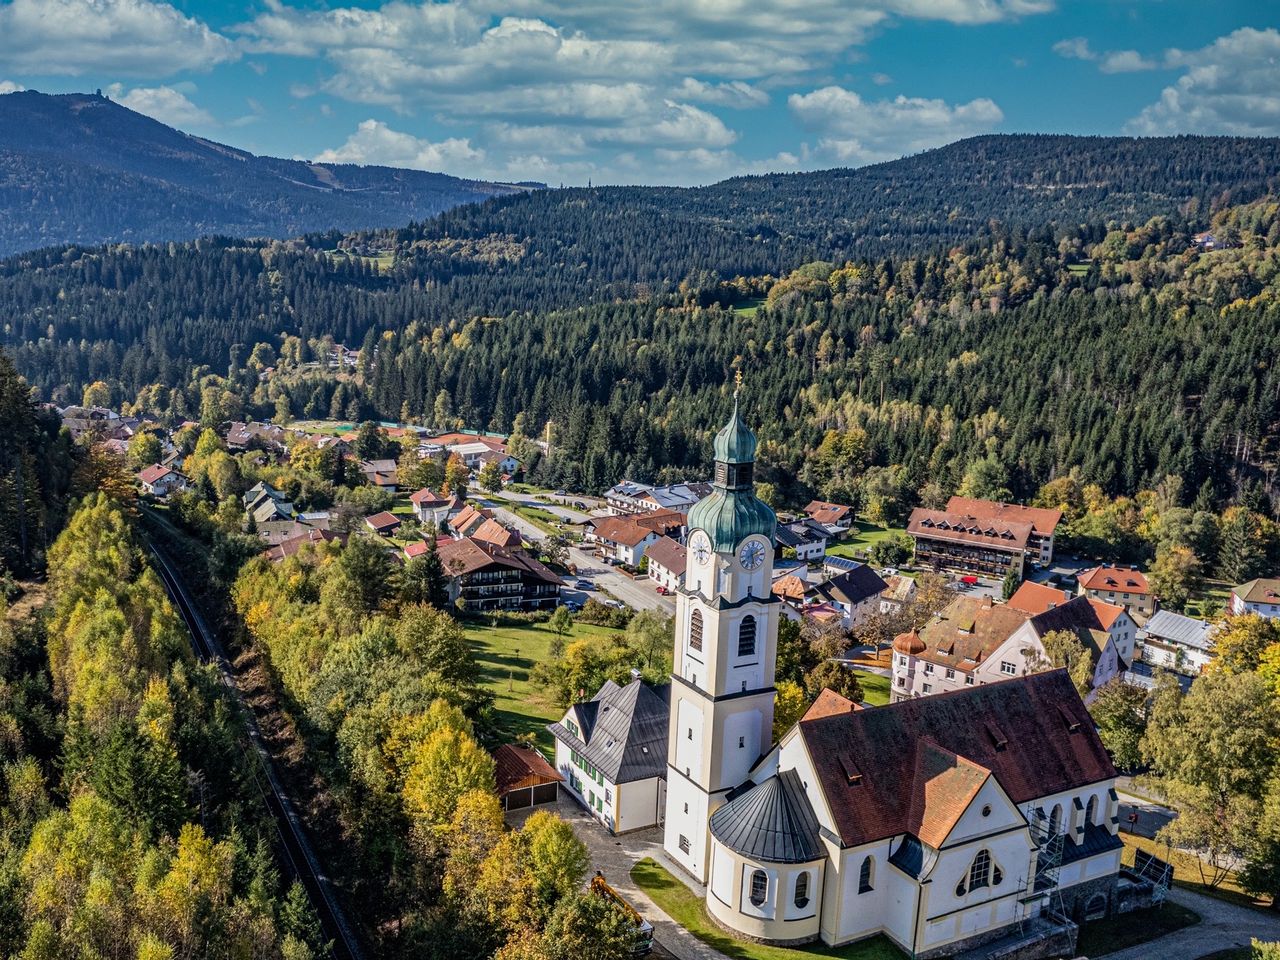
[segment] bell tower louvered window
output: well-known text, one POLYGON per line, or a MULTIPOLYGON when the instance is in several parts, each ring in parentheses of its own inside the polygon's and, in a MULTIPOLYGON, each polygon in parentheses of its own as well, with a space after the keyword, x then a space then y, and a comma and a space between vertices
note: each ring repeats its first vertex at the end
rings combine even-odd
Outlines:
POLYGON ((747 615, 739 627, 738 657, 754 656, 756 647, 757 623, 754 615, 747 615))

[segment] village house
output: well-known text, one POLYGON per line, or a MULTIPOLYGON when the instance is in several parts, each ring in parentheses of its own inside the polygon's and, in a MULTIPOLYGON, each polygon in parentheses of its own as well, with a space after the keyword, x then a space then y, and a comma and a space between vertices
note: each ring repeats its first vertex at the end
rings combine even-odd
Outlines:
POLYGON ((1255 614, 1269 619, 1280 617, 1280 579, 1272 578, 1259 578, 1232 588, 1228 611, 1232 615, 1255 614))
POLYGON ((947 570, 1002 578, 1012 569, 1021 577, 1032 530, 1031 523, 988 520, 980 520, 972 516, 916 507, 910 515, 907 531, 914 541, 915 563, 938 571, 947 570))
POLYGON ((785 554, 785 550, 790 549, 794 551, 796 559, 805 562, 819 561, 824 558, 831 535, 823 525, 809 518, 779 525, 776 531, 776 549, 780 560, 785 554))
POLYGON ((517 744, 502 744, 493 753, 495 768, 495 787, 504 811, 509 811, 554 803, 558 800, 559 786, 563 779, 536 748, 517 744))
POLYGON ((433 492, 427 488, 423 488, 410 495, 409 499, 417 519, 422 525, 432 525, 437 529, 443 529, 448 519, 450 507, 450 500, 433 492))
POLYGON ((698 502, 711 492, 711 484, 704 482, 681 482, 664 486, 658 486, 625 480, 606 491, 605 498, 609 513, 616 516, 647 511, 675 511, 685 514, 698 502))
MULTIPOLYGON (((558 603, 562 581, 552 571, 522 550, 495 546, 470 538, 437 541, 438 554, 449 581, 449 599, 470 612, 498 609, 524 610, 553 609, 558 603)), ((428 548, 424 542, 422 552, 428 548)))
POLYGON ((246 512, 253 517, 256 524, 260 525, 276 520, 294 520, 295 512, 292 503, 287 500, 284 493, 263 482, 259 482, 244 493, 242 499, 246 512))
POLYGON ((397 488, 397 481, 398 465, 394 459, 376 459, 360 461, 359 469, 368 484, 395 494, 397 488))
POLYGON ((505 526, 493 518, 487 518, 474 529, 470 535, 473 539, 493 546, 518 548, 523 544, 519 533, 505 526))
POLYGON ((387 511, 384 511, 365 518, 365 523, 372 532, 381 537, 391 537, 399 532, 402 522, 399 517, 387 511))
POLYGON ((1078 592, 1083 595, 1122 606, 1139 622, 1143 622, 1157 611, 1159 604, 1151 590, 1146 576, 1137 567, 1105 564, 1078 574, 1078 592))
POLYGON ((548 726, 555 740, 555 768, 564 776, 565 789, 614 835, 659 824, 665 800, 664 778, 668 747, 669 685, 650 687, 637 677, 623 688, 608 680, 590 701, 571 706, 560 722, 548 726))
POLYGON ((1152 669, 1168 669, 1184 676, 1195 677, 1202 673, 1214 657, 1213 626, 1204 620, 1192 618, 1161 609, 1149 619, 1138 635, 1140 659, 1152 669))
POLYGON ((879 599, 887 586, 884 580, 867 565, 860 565, 854 569, 840 574, 816 585, 813 592, 819 602, 828 603, 839 613, 841 624, 845 629, 851 629, 879 610, 879 599))
POLYGON ((262 553, 275 564, 297 554, 305 545, 336 541, 345 542, 346 538, 342 535, 325 529, 305 528, 298 534, 275 543, 262 553))
POLYGON ((660 510, 625 515, 594 518, 588 522, 586 539, 599 545, 600 552, 620 563, 633 567, 638 567, 648 547, 664 536, 680 537, 686 517, 677 511, 660 510))
POLYGON ((1031 528, 1027 546, 1029 561, 1046 567, 1052 562, 1056 529, 1061 520, 1061 511, 958 496, 951 496, 945 509, 947 513, 962 515, 976 519, 1030 524, 1031 528))
POLYGON ((685 547, 670 537, 662 536, 645 550, 648 561, 648 575, 655 584, 669 591, 675 591, 683 581, 687 560, 687 551, 685 547))
POLYGON ((892 701, 927 696, 1024 675, 1045 667, 1044 636, 1053 631, 1068 631, 1076 636, 1095 661, 1092 685, 1095 689, 1127 670, 1133 659, 1136 642, 1134 625, 1121 608, 1056 592, 1060 602, 1043 603, 1025 593, 1019 604, 1032 607, 1035 613, 1010 604, 995 604, 991 598, 959 597, 918 631, 901 635, 894 640, 892 701))
POLYGON ((235 450, 246 450, 254 448, 279 452, 285 449, 288 434, 284 428, 272 423, 250 422, 231 422, 228 426, 225 438, 228 448, 235 450))
MULTIPOLYGON (((1138 627, 1123 606, 1092 598, 1087 598, 1093 621, 1085 624, 1089 630, 1106 630, 1107 641, 1114 645, 1119 657, 1125 662, 1131 664, 1136 657, 1136 649, 1138 638, 1138 627)), ((1027 581, 1020 585, 1007 602, 1010 606, 1036 616, 1058 607, 1070 604, 1074 597, 1069 593, 1044 584, 1027 581)), ((1081 615, 1087 621, 1091 618, 1081 610, 1081 615)))
POLYGON ((805 507, 803 512, 812 520, 825 528, 832 536, 837 537, 841 534, 850 530, 855 519, 854 510, 851 506, 832 503, 818 500, 813 500, 805 507))
POLYGON ((900 575, 892 575, 885 578, 886 588, 880 595, 879 609, 882 614, 893 615, 900 613, 906 604, 910 602, 915 593, 916 584, 914 579, 900 575))
POLYGON ((188 485, 187 479, 176 471, 160 464, 154 464, 145 468, 137 473, 137 479, 144 493, 150 496, 163 498, 176 491, 187 489, 188 485))
POLYGON ((492 513, 484 508, 479 508, 467 502, 449 521, 449 527, 455 537, 460 538, 470 536, 486 521, 492 518, 492 513))

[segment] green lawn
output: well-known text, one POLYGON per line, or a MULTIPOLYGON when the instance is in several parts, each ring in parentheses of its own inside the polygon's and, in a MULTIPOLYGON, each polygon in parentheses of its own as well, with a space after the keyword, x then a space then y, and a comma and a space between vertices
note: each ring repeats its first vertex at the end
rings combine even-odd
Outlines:
POLYGON ((746 317, 753 317, 765 302, 764 298, 752 298, 740 302, 734 305, 732 309, 736 315, 746 317))
POLYGON ((865 560, 867 551, 875 544, 898 532, 903 529, 882 526, 858 519, 843 541, 830 544, 827 551, 828 555, 839 556, 852 559, 865 560))
POLYGON ((1229 600, 1231 589, 1233 585, 1224 581, 1206 580, 1201 587, 1190 599, 1185 610, 1186 615, 1193 617, 1206 618, 1219 615, 1225 610, 1229 600))
POLYGON ((564 534, 565 530, 561 526, 562 520, 559 516, 549 510, 520 501, 509 500, 498 495, 490 494, 480 494, 486 498, 490 499, 503 508, 530 522, 544 533, 550 535, 564 534))
POLYGON ((1160 937, 1200 922, 1201 918, 1195 912, 1170 901, 1159 906, 1086 923, 1082 926, 1075 954, 1086 956, 1097 956, 1153 941, 1160 937))
POLYGON ((838 948, 831 948, 820 945, 791 948, 776 947, 737 939, 715 924, 706 913, 704 903, 687 886, 650 858, 643 858, 632 868, 630 877, 666 914, 705 944, 735 960, 803 960, 810 957, 828 957, 846 960, 903 960, 905 955, 882 936, 838 948))
MULTIPOLYGON (((561 719, 563 710, 543 697, 540 690, 529 681, 529 674, 535 665, 548 659, 554 632, 543 623, 515 623, 493 627, 479 620, 465 623, 466 634, 474 646, 482 677, 482 685, 495 695, 495 713, 505 739, 513 739, 521 733, 532 732, 537 735, 539 745, 550 754, 552 739, 544 724, 561 719)), ((565 638, 566 644, 588 636, 605 636, 618 632, 610 628, 578 623, 565 638)))
POLYGON ((855 670, 859 684, 863 691, 865 702, 875 706, 884 705, 889 702, 890 692, 890 678, 888 677, 859 670, 855 670))

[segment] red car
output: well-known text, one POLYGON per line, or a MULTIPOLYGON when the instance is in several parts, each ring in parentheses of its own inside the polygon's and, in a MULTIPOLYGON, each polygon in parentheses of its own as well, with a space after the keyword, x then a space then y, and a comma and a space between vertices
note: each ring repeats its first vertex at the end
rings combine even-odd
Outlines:
POLYGON ((656 587, 656 591, 659 595, 664 596, 668 595, 671 592, 664 586, 660 585, 656 587))

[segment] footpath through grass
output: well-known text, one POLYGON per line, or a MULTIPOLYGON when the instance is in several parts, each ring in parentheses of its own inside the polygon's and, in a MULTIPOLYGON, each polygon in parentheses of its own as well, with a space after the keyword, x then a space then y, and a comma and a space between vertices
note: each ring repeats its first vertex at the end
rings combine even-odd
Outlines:
MULTIPOLYGON (((504 738, 510 740, 523 733, 533 732, 539 745, 549 756, 553 747, 551 735, 545 730, 545 724, 561 719, 563 710, 542 695, 541 690, 529 681, 529 675, 535 665, 550 660, 550 648, 556 634, 544 623, 498 622, 497 627, 482 619, 464 621, 465 631, 474 648, 483 687, 493 693, 495 698, 495 714, 504 738)), ((566 646, 575 640, 590 636, 606 636, 619 631, 612 628, 576 623, 564 639, 566 646)))
POLYGON ((843 960, 905 960, 905 955, 884 937, 879 936, 842 947, 832 948, 820 944, 790 948, 766 945, 737 939, 715 924, 707 914, 704 903, 686 885, 651 858, 644 858, 633 867, 630 874, 632 879, 662 910, 699 940, 733 960, 802 960, 813 957, 836 958, 843 960))
MULTIPOLYGON (((1169 900, 1159 906, 1085 923, 1082 927, 1075 953, 1080 956, 1094 957, 1153 941, 1168 934, 1199 923, 1202 918, 1196 913, 1169 900)), ((1159 951, 1153 948, 1152 956, 1157 956, 1159 951)))

